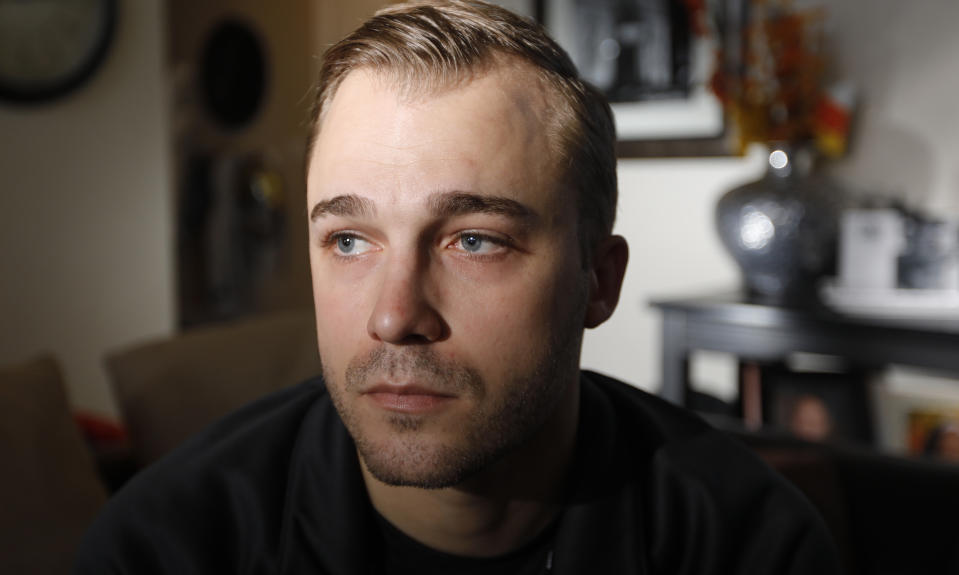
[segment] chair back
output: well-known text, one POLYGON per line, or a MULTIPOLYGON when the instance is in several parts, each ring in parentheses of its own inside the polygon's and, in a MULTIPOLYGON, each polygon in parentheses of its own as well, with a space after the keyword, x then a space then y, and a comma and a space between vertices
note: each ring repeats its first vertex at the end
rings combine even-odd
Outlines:
POLYGON ((142 466, 151 463, 209 424, 237 408, 275 390, 298 383, 321 372, 312 310, 279 313, 194 329, 170 338, 137 345, 108 355, 106 363, 137 462, 142 466))
POLYGON ((45 356, 18 364, 0 367, 0 520, 0 573, 64 574, 70 572, 82 534, 106 500, 106 491, 99 478, 93 457, 72 416, 60 368, 52 357, 45 356))

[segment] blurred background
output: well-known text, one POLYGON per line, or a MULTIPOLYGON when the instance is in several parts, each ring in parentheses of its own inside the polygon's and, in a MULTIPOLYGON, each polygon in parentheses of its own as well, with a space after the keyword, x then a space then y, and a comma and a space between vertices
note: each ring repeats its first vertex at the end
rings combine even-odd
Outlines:
MULTIPOLYGON (((504 1, 502 5, 545 21, 590 77, 614 97, 620 136, 618 233, 629 239, 631 256, 619 309, 610 321, 585 336, 582 365, 715 413, 743 418, 750 430, 765 426, 813 441, 845 441, 899 454, 929 452, 932 442, 948 460, 959 412, 959 388, 947 349, 959 340, 959 115, 956 110, 959 4, 952 0, 834 0, 817 4, 756 0, 504 1), (683 358, 683 396, 670 394, 664 312, 730 306, 739 311, 789 312, 789 322, 825 320, 825 329, 870 326, 934 338, 941 350, 932 360, 918 352, 920 366, 886 365, 881 346, 832 355, 820 345, 775 357, 705 345, 683 358), (793 252, 768 242, 795 230, 807 245, 816 223, 816 266, 784 269, 793 252), (769 213, 771 180, 790 177, 787 198, 810 197, 798 212, 780 197, 769 213), (760 379, 766 395, 750 403, 743 398, 760 379), (738 200, 752 181, 760 199, 738 200), (803 150, 823 160, 804 169, 803 150), (729 240, 723 213, 735 215, 729 240), (777 261, 771 272, 757 254, 777 261)), ((0 2, 0 364, 23 367, 40 356, 53 363, 53 377, 63 382, 63 402, 91 441, 139 442, 137 466, 148 463, 212 417, 265 391, 233 381, 258 377, 277 387, 315 371, 303 173, 308 111, 321 53, 383 4, 379 1, 130 0, 0 2), (178 432, 163 440, 143 422, 152 417, 147 399, 166 410, 178 432), (224 380, 212 391, 199 386, 218 377, 224 380), (270 357, 266 367, 251 364, 252 357, 270 357)))

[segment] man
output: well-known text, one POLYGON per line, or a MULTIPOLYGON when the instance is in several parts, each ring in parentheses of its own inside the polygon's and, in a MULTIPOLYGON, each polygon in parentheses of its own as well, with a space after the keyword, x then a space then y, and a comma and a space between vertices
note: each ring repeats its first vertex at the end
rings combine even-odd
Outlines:
POLYGON ((311 265, 323 377, 257 402, 220 422, 138 478, 119 495, 89 533, 80 562, 81 573, 830 573, 835 562, 827 535, 808 505, 747 452, 688 414, 617 381, 578 370, 582 331, 605 322, 616 306, 627 259, 626 241, 611 234, 616 197, 614 133, 609 107, 596 91, 581 82, 567 57, 537 26, 489 4, 453 0, 387 8, 327 53, 319 81, 307 175, 311 265))

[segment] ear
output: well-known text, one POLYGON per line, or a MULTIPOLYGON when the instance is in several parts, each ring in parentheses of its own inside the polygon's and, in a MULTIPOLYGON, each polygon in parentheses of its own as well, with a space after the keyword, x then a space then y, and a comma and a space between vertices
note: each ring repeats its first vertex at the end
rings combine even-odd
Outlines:
POLYGON ((613 235, 606 238, 601 244, 594 255, 592 267, 589 271, 589 292, 584 324, 588 328, 595 328, 604 322, 611 316, 617 305, 628 260, 628 244, 623 236, 613 235))

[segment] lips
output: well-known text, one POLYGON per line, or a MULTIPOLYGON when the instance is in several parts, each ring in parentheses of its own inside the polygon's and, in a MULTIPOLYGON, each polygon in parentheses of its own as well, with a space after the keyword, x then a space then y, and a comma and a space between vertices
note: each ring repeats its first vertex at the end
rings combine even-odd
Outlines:
POLYGON ((425 413, 438 409, 453 400, 455 396, 416 385, 393 385, 381 384, 371 388, 362 394, 384 410, 410 414, 425 413))

